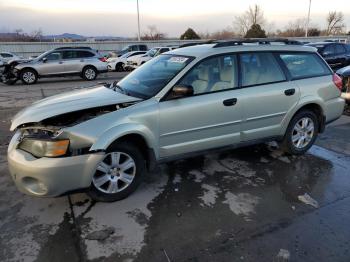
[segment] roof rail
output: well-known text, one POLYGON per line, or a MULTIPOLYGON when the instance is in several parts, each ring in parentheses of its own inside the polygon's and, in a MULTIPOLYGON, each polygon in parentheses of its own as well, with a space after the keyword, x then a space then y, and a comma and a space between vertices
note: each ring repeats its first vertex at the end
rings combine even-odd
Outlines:
POLYGON ((218 43, 213 40, 207 40, 209 41, 196 42, 192 42, 183 44, 178 47, 180 48, 189 47, 191 46, 202 45, 216 43, 218 43))
POLYGON ((53 49, 56 50, 71 49, 81 49, 92 50, 92 48, 90 47, 83 47, 85 46, 81 47, 75 46, 76 47, 71 47, 67 46, 69 47, 60 47, 53 49))
POLYGON ((281 38, 250 38, 246 39, 236 39, 224 41, 217 41, 213 48, 227 47, 232 46, 237 46, 247 44, 249 44, 270 45, 272 43, 283 43, 287 45, 302 45, 302 43, 296 40, 293 40, 281 38))

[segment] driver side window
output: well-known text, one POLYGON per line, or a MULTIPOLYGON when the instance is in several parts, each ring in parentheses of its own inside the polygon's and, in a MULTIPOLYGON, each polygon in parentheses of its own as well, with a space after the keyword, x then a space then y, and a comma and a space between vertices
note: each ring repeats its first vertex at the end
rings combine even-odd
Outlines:
POLYGON ((183 85, 192 86, 194 91, 194 95, 209 93, 218 91, 223 90, 235 88, 238 86, 237 67, 237 60, 235 55, 222 55, 206 59, 198 64, 180 81, 179 85, 183 85))
POLYGON ((53 61, 60 60, 62 58, 62 54, 59 52, 53 52, 46 56, 47 61, 53 61))

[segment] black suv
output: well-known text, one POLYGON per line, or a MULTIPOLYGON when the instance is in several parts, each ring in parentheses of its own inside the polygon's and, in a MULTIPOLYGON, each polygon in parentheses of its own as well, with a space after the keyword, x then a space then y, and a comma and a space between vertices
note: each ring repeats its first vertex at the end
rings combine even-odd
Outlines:
POLYGON ((319 54, 325 59, 332 69, 337 69, 350 65, 350 46, 346 44, 342 43, 326 42, 319 42, 317 43, 313 43, 307 44, 307 46, 311 46, 317 48, 319 54))

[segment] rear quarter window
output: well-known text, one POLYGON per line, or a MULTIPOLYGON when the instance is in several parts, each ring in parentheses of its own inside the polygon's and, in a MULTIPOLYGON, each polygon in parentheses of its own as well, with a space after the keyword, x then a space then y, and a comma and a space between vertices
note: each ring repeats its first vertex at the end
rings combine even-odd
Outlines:
POLYGON ((281 53, 280 57, 290 73, 290 74, 293 79, 308 78, 327 75, 331 74, 330 69, 326 66, 324 61, 316 54, 312 53, 284 53, 286 54, 281 53))
POLYGON ((87 51, 77 51, 77 57, 80 58, 85 58, 94 57, 95 55, 94 53, 87 51))

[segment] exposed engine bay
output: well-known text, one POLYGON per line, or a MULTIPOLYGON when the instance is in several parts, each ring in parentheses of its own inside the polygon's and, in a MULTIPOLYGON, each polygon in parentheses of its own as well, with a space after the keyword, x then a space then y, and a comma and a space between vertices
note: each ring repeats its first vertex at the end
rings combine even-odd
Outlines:
POLYGON ((15 61, 11 61, 2 65, 0 65, 0 70, 1 74, 0 77, 0 81, 4 83, 4 84, 11 85, 15 84, 19 78, 19 74, 16 73, 16 71, 15 67, 19 64, 30 62, 32 60, 13 60, 15 61))

